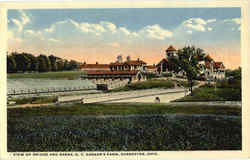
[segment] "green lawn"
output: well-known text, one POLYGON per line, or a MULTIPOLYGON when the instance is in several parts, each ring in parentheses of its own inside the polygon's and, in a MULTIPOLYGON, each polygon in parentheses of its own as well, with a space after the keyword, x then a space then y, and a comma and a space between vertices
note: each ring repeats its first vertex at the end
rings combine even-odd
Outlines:
POLYGON ((196 89, 193 92, 193 96, 189 95, 175 101, 179 102, 183 102, 200 101, 241 101, 241 89, 239 88, 216 88, 216 89, 213 87, 204 86, 196 89))
POLYGON ((241 115, 241 108, 233 107, 229 106, 209 106, 205 104, 204 105, 184 106, 177 106, 169 104, 64 104, 66 105, 56 106, 57 105, 51 106, 36 107, 18 108, 8 109, 8 116, 11 117, 43 116, 62 115, 120 115, 143 114, 206 114, 229 115, 241 115))
POLYGON ((172 81, 164 80, 148 80, 148 81, 132 83, 120 88, 117 88, 110 91, 116 92, 120 91, 124 91, 137 90, 144 89, 161 88, 172 88, 174 87, 174 83, 172 81))
POLYGON ((8 121, 7 129, 8 135, 7 139, 8 143, 8 152, 51 151, 138 151, 142 150, 159 151, 200 150, 241 150, 241 109, 228 106, 206 106, 206 104, 197 106, 178 106, 157 104, 84 104, 72 105, 26 108, 8 109, 8 121))
POLYGON ((9 98, 8 101, 12 101, 16 102, 15 104, 40 104, 51 103, 55 103, 57 101, 57 97, 55 96, 46 96, 42 97, 31 97, 15 98, 9 98))
POLYGON ((15 79, 22 78, 29 78, 38 79, 42 78, 53 79, 77 79, 79 78, 81 74, 85 74, 85 72, 81 71, 64 71, 62 72, 51 72, 35 73, 9 73, 7 74, 7 78, 11 78, 15 79))

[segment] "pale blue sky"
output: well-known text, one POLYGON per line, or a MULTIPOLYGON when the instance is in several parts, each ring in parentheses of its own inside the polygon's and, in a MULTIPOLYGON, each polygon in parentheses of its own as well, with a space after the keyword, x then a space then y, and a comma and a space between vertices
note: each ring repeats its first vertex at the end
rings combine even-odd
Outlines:
POLYGON ((149 63, 155 63, 164 56, 164 51, 170 44, 174 45, 177 49, 187 45, 194 45, 203 49, 210 53, 221 61, 226 55, 225 64, 230 68, 236 67, 240 65, 240 36, 241 14, 240 8, 133 8, 111 9, 108 8, 104 9, 72 9, 14 10, 8 10, 9 44, 9 50, 23 51, 35 53, 57 54, 62 57, 91 62, 100 61, 104 63, 109 63, 118 54, 130 55, 135 58, 142 57, 149 63))

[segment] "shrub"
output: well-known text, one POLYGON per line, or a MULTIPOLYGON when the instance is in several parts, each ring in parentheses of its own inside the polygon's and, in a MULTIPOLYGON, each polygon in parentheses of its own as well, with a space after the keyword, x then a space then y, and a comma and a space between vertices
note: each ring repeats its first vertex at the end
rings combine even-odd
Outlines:
POLYGON ((174 83, 170 81, 160 80, 151 80, 153 81, 148 80, 150 81, 138 82, 129 84, 124 87, 115 89, 111 91, 122 91, 137 90, 144 89, 161 88, 172 88, 174 87, 174 83))
POLYGON ((162 76, 165 77, 172 77, 172 73, 162 73, 162 76))

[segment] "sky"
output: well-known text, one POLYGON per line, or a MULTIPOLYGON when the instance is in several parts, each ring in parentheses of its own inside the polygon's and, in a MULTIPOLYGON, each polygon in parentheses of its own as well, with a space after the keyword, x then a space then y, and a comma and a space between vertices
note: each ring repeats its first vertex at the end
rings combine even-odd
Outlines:
POLYGON ((117 55, 122 55, 124 60, 128 55, 133 59, 139 58, 150 64, 156 64, 163 58, 165 58, 165 50, 172 44, 177 50, 189 45, 193 45, 198 48, 201 48, 216 61, 222 61, 227 68, 237 68, 241 65, 240 50, 241 13, 240 8, 124 8, 120 9, 116 8, 111 9, 106 8, 104 9, 50 9, 8 10, 8 39, 9 53, 14 51, 32 53, 36 55, 43 54, 48 55, 52 54, 62 58, 70 59, 88 63, 106 63, 115 62, 117 55))

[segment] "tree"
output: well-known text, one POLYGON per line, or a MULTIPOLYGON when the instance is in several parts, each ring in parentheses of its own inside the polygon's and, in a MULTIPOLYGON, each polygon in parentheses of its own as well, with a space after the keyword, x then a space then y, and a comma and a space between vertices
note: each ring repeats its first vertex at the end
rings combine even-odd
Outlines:
POLYGON ((199 63, 205 59, 205 54, 203 50, 199 48, 195 48, 193 45, 192 47, 188 46, 189 47, 184 47, 184 48, 177 51, 177 53, 178 57, 175 60, 169 59, 170 64, 174 65, 173 66, 172 68, 174 72, 179 73, 177 72, 184 71, 190 84, 190 88, 191 94, 192 97, 192 92, 193 80, 197 78, 197 76, 201 74, 202 67, 203 66, 199 63))
POLYGON ((44 56, 41 55, 37 57, 39 64, 38 71, 41 72, 46 72, 47 70, 47 66, 45 61, 44 56))
POLYGON ((51 71, 57 71, 58 69, 57 61, 58 57, 51 55, 47 58, 49 58, 51 65, 51 71))
POLYGON ((66 60, 65 59, 64 64, 63 70, 70 70, 70 67, 69 62, 70 61, 66 60))
POLYGON ((75 61, 73 60, 72 59, 69 63, 69 69, 71 70, 78 69, 80 65, 75 61))
MULTIPOLYGON (((41 54, 39 57, 40 61, 39 59, 39 67, 42 67, 42 71, 45 72, 51 71, 51 63, 49 58, 45 55, 41 54), (44 66, 43 67, 44 64, 42 63, 45 63, 45 68, 43 68, 44 66), (43 59, 43 61, 40 60, 43 59), (42 64, 40 64, 41 61, 42 64), (41 65, 43 66, 40 66, 41 65)), ((39 70, 41 70, 40 68, 39 70)))
POLYGON ((31 63, 28 69, 28 71, 38 71, 39 65, 39 63, 37 59, 34 55, 26 53, 23 53, 24 55, 28 57, 31 63))
POLYGON ((64 64, 63 60, 60 60, 56 62, 57 66, 57 70, 60 71, 64 70, 64 64))
POLYGON ((28 71, 31 65, 31 62, 29 58, 24 54, 15 54, 16 67, 18 71, 22 71, 23 72, 28 71))
POLYGON ((11 73, 16 72, 16 62, 14 57, 12 56, 7 56, 7 73, 11 73))

